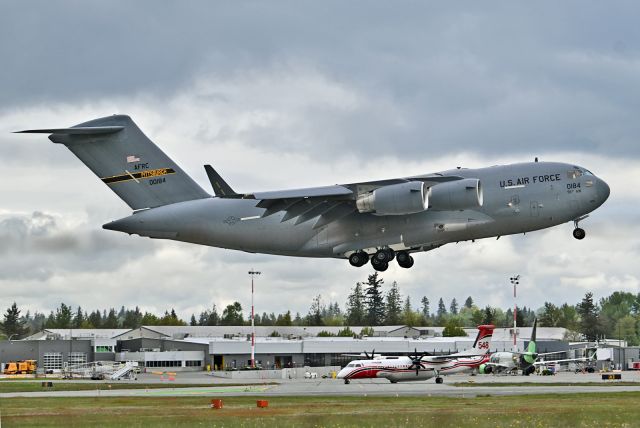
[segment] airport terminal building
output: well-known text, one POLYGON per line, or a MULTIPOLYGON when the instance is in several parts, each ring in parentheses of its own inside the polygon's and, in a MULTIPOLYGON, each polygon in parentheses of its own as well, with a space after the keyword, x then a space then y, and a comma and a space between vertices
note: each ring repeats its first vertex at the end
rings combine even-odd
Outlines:
MULTIPOLYGON (((97 361, 137 361, 140 366, 150 371, 167 371, 231 370, 244 368, 250 364, 251 352, 251 326, 143 326, 136 329, 71 329, 48 329, 21 340, 0 342, 0 363, 16 360, 33 359, 38 361, 39 370, 57 370, 66 365, 97 361)), ((473 347, 477 329, 465 329, 466 337, 442 337, 442 327, 413 327, 401 325, 375 327, 372 335, 351 337, 326 336, 336 334, 345 327, 257 326, 256 331, 255 357, 257 365, 266 369, 333 366, 343 366, 364 352, 391 355, 405 355, 415 351, 433 354, 445 354, 462 351, 473 347)), ((538 352, 562 351, 568 359, 576 356, 569 343, 564 340, 566 329, 537 327, 538 352)), ((509 351, 514 348, 512 328, 499 328, 494 331, 490 352, 509 351)), ((629 361, 640 361, 637 348, 625 348, 613 356, 625 367, 629 361)), ((528 343, 532 329, 528 327, 517 328, 516 347, 523 350, 528 343)), ((357 335, 363 327, 350 327, 357 335)))

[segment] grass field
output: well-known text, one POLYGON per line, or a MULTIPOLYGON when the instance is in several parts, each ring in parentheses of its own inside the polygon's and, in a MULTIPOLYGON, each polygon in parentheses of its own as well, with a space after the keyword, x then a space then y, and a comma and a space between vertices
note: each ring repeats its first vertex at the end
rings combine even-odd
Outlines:
POLYGON ((219 387, 248 387, 266 385, 272 385, 276 383, 251 384, 233 383, 218 384, 210 383, 189 384, 163 383, 120 383, 116 382, 108 383, 99 382, 89 383, 72 382, 60 380, 53 381, 53 387, 42 387, 40 381, 36 382, 30 381, 6 381, 0 382, 0 393, 25 392, 64 391, 103 390, 128 389, 151 389, 174 388, 219 387))
POLYGON ((606 387, 607 386, 640 386, 640 382, 620 381, 600 381, 598 382, 553 382, 549 383, 537 382, 487 382, 483 383, 467 382, 460 382, 449 384, 458 387, 544 387, 567 386, 585 387, 590 386, 606 387))
POLYGON ((508 427, 635 427, 640 423, 640 393, 546 395, 464 398, 426 397, 269 397, 269 408, 263 409, 256 408, 256 397, 229 397, 223 399, 223 409, 213 409, 209 407, 211 397, 179 397, 139 398, 119 397, 97 398, 19 398, 1 399, 0 406, 2 427, 27 426, 49 427, 54 426, 98 426, 102 427, 143 426, 163 427, 176 426, 239 427, 405 427, 508 427))

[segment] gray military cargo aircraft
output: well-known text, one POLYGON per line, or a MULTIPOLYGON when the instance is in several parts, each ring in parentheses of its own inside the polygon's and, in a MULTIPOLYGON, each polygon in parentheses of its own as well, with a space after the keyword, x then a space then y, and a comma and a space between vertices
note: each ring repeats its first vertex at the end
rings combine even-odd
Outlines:
POLYGON ((474 169, 462 168, 424 175, 300 189, 249 193, 236 193, 210 165, 204 165, 215 195, 208 194, 177 165, 143 134, 129 116, 115 115, 89 121, 70 128, 19 131, 25 133, 48 133, 50 141, 65 145, 133 210, 133 215, 102 225, 106 229, 158 239, 167 239, 256 253, 306 257, 347 258, 352 266, 362 267, 370 260, 374 270, 385 271, 394 258, 403 269, 414 265, 412 253, 431 250, 448 243, 534 231, 574 221, 574 238, 583 239, 586 233, 578 224, 609 197, 610 189, 606 183, 586 169, 572 164, 539 161, 474 169))

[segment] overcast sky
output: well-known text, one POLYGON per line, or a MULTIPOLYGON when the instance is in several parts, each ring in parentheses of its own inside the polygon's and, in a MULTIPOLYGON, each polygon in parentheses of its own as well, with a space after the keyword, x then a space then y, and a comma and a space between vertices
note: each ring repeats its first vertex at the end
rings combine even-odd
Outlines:
POLYGON ((245 253, 137 237, 103 230, 101 224, 130 214, 130 209, 64 147, 53 144, 43 135, 17 135, 10 132, 30 128, 65 127, 113 113, 130 114, 142 130, 208 191, 210 187, 202 165, 209 162, 239 191, 272 190, 420 174, 459 166, 474 167, 539 159, 582 164, 609 183, 612 197, 583 224, 588 237, 580 243, 571 237, 572 223, 522 236, 449 245, 435 251, 416 255, 414 268, 405 271, 393 263, 383 277, 387 285, 396 280, 404 297, 409 295, 416 306, 424 294, 432 300, 473 297, 479 305, 512 306, 509 276, 520 273, 519 304, 539 308, 545 301, 577 303, 588 290, 598 298, 617 290, 640 292, 640 30, 638 2, 454 2, 313 2, 23 1, 1 3, 0 14, 0 160, 4 177, 0 182, 0 312, 15 300, 21 308, 48 312, 63 302, 88 309, 125 305, 159 313, 172 307, 185 318, 215 304, 220 308, 236 300, 250 308, 250 281, 247 271, 253 268, 264 272, 257 280, 256 311, 307 311, 314 295, 320 293, 326 303, 336 300, 342 308, 350 289, 372 272, 369 266, 357 269, 340 260, 298 259, 245 253))

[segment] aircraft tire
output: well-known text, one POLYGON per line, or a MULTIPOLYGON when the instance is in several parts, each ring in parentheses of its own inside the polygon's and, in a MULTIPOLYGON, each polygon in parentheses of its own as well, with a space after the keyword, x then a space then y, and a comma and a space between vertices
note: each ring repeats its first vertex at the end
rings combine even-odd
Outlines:
POLYGON ((438 384, 442 384, 443 382, 443 378, 441 377, 436 377, 435 381, 437 385, 438 384))
POLYGON ((390 248, 386 248, 385 250, 387 254, 387 261, 390 262, 394 260, 396 256, 395 252, 394 250, 390 248))
POLYGON ((373 259, 376 259, 378 262, 385 263, 389 261, 389 253, 385 250, 379 250, 374 254, 373 259))
POLYGON ((376 262, 374 263, 375 258, 373 259, 372 260, 372 264, 373 268, 377 271, 383 272, 387 270, 388 268, 388 263, 386 262, 376 262))
POLYGON ((399 266, 406 269, 413 267, 414 261, 413 257, 406 252, 402 251, 397 254, 397 261, 399 266))
POLYGON ((355 252, 349 256, 349 262, 352 266, 356 267, 360 267, 367 263, 368 259, 368 254, 363 252, 355 252))
POLYGON ((586 232, 581 228, 575 228, 573 231, 573 237, 576 239, 581 240, 585 238, 586 234, 586 232))

